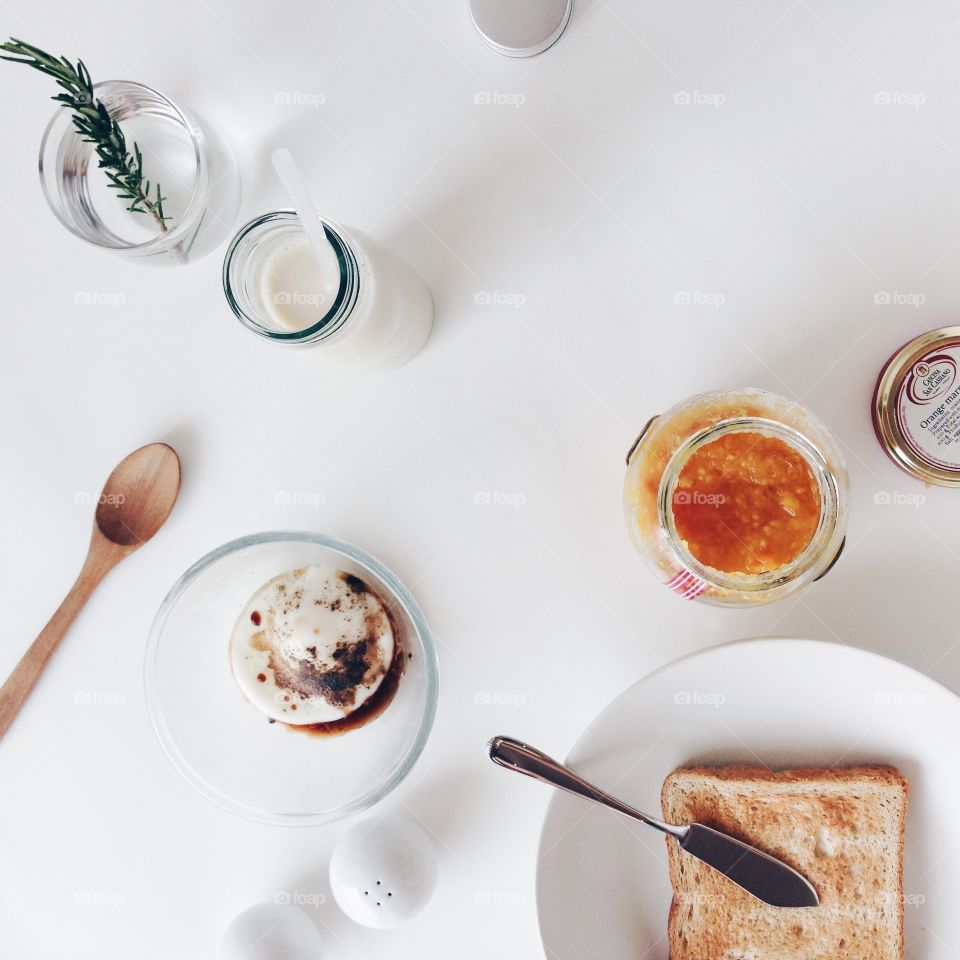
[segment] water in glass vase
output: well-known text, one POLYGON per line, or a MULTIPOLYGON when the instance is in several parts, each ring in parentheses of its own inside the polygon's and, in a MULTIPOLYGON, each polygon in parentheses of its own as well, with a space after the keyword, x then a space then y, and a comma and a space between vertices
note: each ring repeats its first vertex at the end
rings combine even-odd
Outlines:
MULTIPOLYGON (((157 182, 162 188, 164 225, 168 233, 182 222, 198 184, 197 160, 192 137, 188 130, 153 114, 130 117, 122 123, 129 148, 135 142, 142 152, 144 177, 150 182, 150 201, 154 202, 157 182)), ((92 150, 88 162, 90 168, 80 182, 87 195, 87 201, 103 228, 124 243, 131 246, 151 242, 163 231, 157 219, 151 212, 129 212, 130 201, 121 198, 104 171, 95 169, 97 158, 92 150)))

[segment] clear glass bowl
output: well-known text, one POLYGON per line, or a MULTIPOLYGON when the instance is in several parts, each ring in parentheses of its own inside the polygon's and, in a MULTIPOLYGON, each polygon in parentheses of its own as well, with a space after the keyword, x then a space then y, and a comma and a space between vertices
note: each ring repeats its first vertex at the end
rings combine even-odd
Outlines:
POLYGON ((227 543, 199 560, 177 581, 161 605, 152 627, 145 660, 146 703, 158 738, 175 767, 199 792, 228 811, 260 822, 284 825, 316 825, 359 813, 381 800, 406 777, 422 752, 434 720, 438 695, 438 668, 435 647, 420 607, 395 575, 370 555, 349 544, 312 532, 277 531, 251 535, 227 543), (232 675, 228 649, 230 634, 241 609, 260 586, 280 572, 311 564, 327 564, 357 575, 377 593, 389 609, 409 657, 394 699, 379 717, 340 736, 318 736, 267 720, 244 696, 232 675))

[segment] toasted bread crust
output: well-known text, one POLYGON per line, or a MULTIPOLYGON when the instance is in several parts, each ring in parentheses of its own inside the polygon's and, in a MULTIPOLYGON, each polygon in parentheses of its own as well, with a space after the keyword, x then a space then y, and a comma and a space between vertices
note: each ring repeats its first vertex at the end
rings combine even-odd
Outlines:
POLYGON ((756 765, 730 764, 719 766, 694 766, 678 768, 665 779, 661 792, 661 800, 665 797, 673 782, 698 775, 721 781, 758 781, 776 783, 849 783, 856 780, 872 781, 887 784, 895 782, 909 792, 909 783, 895 767, 883 764, 874 764, 832 768, 795 768, 776 771, 764 766, 756 765))
POLYGON ((700 862, 682 852, 674 840, 668 838, 669 867, 674 896, 667 925, 671 960, 898 960, 903 957, 903 846, 908 783, 896 769, 882 765, 773 771, 760 766, 685 767, 667 776, 661 795, 664 818, 672 823, 703 822, 750 842, 796 868, 812 882, 821 898, 820 907, 789 910, 764 905, 700 862))

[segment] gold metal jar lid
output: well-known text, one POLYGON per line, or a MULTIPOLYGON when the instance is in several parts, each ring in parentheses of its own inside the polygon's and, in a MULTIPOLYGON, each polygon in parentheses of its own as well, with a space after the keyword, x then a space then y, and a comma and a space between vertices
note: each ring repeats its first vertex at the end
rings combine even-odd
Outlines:
POLYGON ((873 396, 872 413, 874 428, 881 445, 896 465, 919 480, 945 486, 960 486, 960 326, 948 326, 928 332, 904 344, 888 361, 880 373, 873 396))

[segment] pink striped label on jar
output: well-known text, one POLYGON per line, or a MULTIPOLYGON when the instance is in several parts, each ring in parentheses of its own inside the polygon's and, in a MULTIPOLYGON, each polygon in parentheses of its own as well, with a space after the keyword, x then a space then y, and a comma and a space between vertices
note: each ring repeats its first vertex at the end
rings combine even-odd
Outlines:
POLYGON ((665 584, 669 589, 685 599, 694 600, 706 590, 708 585, 703 581, 687 570, 682 570, 665 584))

